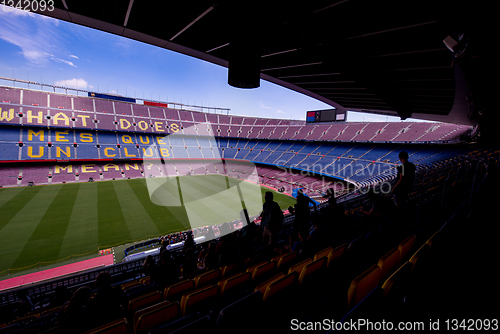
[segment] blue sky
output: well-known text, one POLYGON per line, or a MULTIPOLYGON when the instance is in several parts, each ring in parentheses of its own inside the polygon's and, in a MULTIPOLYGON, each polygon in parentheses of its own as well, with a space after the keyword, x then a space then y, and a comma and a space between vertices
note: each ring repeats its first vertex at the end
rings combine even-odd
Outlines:
MULTIPOLYGON (((83 89, 103 93, 119 94, 124 96, 211 107, 230 108, 232 114, 262 117, 294 119, 305 119, 306 111, 332 108, 330 106, 299 93, 262 80, 259 88, 250 90, 231 87, 227 83, 227 69, 223 67, 160 48, 118 36, 36 14, 0 6, 0 76, 83 89)), ((400 118, 350 112, 347 121, 399 121, 400 118)), ((0 84, 9 85, 8 81, 0 81, 0 84)), ((30 87, 39 90, 40 86, 30 87)))

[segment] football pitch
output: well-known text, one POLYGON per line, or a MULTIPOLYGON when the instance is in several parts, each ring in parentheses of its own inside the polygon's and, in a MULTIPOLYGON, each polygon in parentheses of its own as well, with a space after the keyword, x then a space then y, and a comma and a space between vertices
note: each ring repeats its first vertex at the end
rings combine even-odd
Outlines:
MULTIPOLYGON (((215 224, 238 219, 241 208, 247 208, 250 215, 258 215, 262 209, 264 194, 268 189, 251 183, 219 175, 199 175, 168 178, 138 179, 50 185, 0 189, 0 279, 8 278, 7 271, 11 274, 56 263, 60 261, 87 256, 97 256, 99 250, 201 226, 215 224)), ((295 199, 274 191, 274 199, 284 209, 295 203, 295 199)))

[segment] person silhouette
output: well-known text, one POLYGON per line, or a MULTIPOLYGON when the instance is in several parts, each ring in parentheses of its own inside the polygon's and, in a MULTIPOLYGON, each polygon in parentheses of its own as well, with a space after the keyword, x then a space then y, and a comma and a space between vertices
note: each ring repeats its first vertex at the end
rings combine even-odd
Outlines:
POLYGON ((270 247, 274 245, 279 232, 279 230, 283 222, 283 213, 279 205, 274 200, 273 193, 269 191, 265 193, 265 201, 263 205, 263 210, 261 214, 262 221, 261 223, 262 229, 263 227, 262 233, 264 244, 265 245, 270 247))
POLYGON ((392 190, 392 193, 394 197, 394 202, 397 208, 401 208, 405 207, 408 195, 412 189, 415 177, 416 169, 415 165, 408 161, 409 157, 408 153, 405 151, 401 151, 399 154, 399 159, 402 164, 396 168, 398 171, 396 179, 396 183, 392 190))

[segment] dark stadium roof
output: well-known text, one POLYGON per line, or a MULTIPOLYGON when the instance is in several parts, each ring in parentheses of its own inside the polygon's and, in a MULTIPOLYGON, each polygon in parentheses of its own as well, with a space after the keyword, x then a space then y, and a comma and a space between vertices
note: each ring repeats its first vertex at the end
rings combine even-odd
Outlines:
POLYGON ((452 54, 442 42, 449 34, 458 40, 458 34, 466 32, 466 37, 479 35, 482 29, 477 2, 465 3, 447 0, 395 1, 352 0, 287 2, 281 1, 221 1, 215 4, 211 1, 67 0, 55 0, 55 11, 40 13, 57 18, 123 36, 206 60, 227 67, 232 41, 243 41, 257 52, 261 78, 303 93, 337 108, 389 115, 395 115, 463 124, 475 124, 476 120, 470 120, 467 85, 452 54), (252 34, 244 35, 249 27, 252 34))

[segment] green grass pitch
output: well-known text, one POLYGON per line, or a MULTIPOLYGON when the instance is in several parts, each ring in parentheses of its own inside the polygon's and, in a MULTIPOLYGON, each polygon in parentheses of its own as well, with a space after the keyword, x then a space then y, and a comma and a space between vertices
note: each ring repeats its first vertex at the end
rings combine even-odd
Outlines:
MULTIPOLYGON (((146 179, 119 180, 88 183, 77 183, 0 189, 0 279, 6 279, 7 269, 12 272, 40 263, 44 264, 68 258, 91 254, 98 255, 96 250, 183 230, 201 225, 201 220, 213 223, 222 223, 221 219, 231 219, 241 206, 241 189, 245 190, 249 183, 218 175, 188 176, 170 179, 161 187, 160 192, 155 192, 151 201, 146 179), (155 197, 163 191, 177 191, 169 182, 176 182, 181 187, 181 206, 171 206, 157 205, 158 201, 155 197)), ((247 208, 251 215, 259 214, 261 209, 266 188, 258 187, 256 192, 250 192, 245 197, 247 208)), ((275 200, 284 209, 295 203, 295 199, 274 191, 275 200)))

